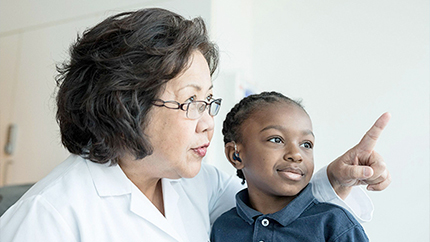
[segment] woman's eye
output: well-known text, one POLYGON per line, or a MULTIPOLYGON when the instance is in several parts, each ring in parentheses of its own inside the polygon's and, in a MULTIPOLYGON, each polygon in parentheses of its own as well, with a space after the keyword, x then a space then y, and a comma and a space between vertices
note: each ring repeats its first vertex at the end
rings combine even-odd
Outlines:
POLYGON ((194 95, 190 97, 185 101, 187 102, 191 102, 196 100, 196 95, 194 95))
POLYGON ((268 140, 269 141, 275 143, 282 143, 283 142, 281 138, 277 137, 274 137, 268 140))
POLYGON ((210 102, 213 98, 213 96, 211 93, 206 99, 206 101, 210 102))
POLYGON ((303 142, 305 143, 301 144, 301 146, 307 149, 312 149, 313 148, 313 144, 310 142, 303 142))

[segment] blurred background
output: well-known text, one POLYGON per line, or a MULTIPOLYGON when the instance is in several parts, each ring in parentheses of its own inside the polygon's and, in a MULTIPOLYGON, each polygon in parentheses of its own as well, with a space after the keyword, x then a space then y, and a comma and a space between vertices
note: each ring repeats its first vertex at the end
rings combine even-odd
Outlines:
POLYGON ((55 66, 68 58, 68 48, 80 33, 109 16, 119 12, 148 7, 164 7, 188 18, 200 16, 205 19, 212 39, 219 45, 221 56, 220 68, 214 77, 215 95, 223 98, 223 107, 216 119, 216 130, 206 161, 231 174, 236 173, 224 157, 221 129, 225 115, 235 103, 248 94, 275 90, 295 99, 301 99, 312 119, 316 136, 315 157, 315 169, 323 167, 356 144, 381 114, 388 111, 392 114, 392 119, 379 140, 376 149, 384 158, 392 175, 392 183, 384 192, 368 192, 375 206, 373 221, 363 225, 372 241, 429 241, 429 142, 430 62, 429 56, 430 18, 429 0, 390 0, 370 1, 334 0, 330 1, 250 0, 76 0, 72 1, 60 0, 0 0, 0 187, 33 183, 41 179, 69 155, 61 145, 59 132, 55 119, 55 66))

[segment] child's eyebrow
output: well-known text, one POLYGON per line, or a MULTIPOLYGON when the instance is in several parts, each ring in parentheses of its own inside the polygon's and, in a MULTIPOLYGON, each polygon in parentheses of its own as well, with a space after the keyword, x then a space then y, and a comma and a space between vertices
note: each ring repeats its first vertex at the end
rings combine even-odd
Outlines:
MULTIPOLYGON (((285 128, 283 126, 279 125, 271 125, 267 126, 260 131, 260 133, 267 130, 272 129, 280 130, 281 131, 285 131, 285 128)), ((315 137, 314 133, 311 130, 307 129, 308 130, 303 130, 302 133, 304 135, 313 135, 311 136, 315 137)))
POLYGON ((314 137, 315 137, 314 133, 310 130, 307 130, 303 131, 303 134, 308 135, 310 134, 311 135, 314 137))
POLYGON ((280 131, 285 130, 282 126, 278 125, 271 125, 264 127, 260 132, 260 133, 267 130, 272 129, 280 130, 282 130, 280 131))

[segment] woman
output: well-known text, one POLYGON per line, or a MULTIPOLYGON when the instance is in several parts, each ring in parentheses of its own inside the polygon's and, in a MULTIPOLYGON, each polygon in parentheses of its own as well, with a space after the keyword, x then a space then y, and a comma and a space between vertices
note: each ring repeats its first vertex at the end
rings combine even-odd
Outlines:
MULTIPOLYGON (((218 113, 221 101, 213 96, 211 76, 217 67, 218 59, 216 46, 209 41, 203 21, 199 18, 190 21, 174 13, 161 9, 145 9, 139 11, 119 14, 108 18, 93 28, 85 32, 71 48, 71 60, 59 69, 57 102, 58 108, 57 115, 63 144, 73 154, 37 184, 0 218, 0 241, 208 241, 211 224, 222 213, 234 206, 234 193, 243 188, 237 179, 226 175, 215 168, 201 162, 211 141, 214 125, 213 117, 218 113)), ((384 115, 368 133, 359 145, 352 149, 314 176, 315 194, 320 200, 334 202, 349 208, 333 191, 329 183, 341 197, 353 200, 361 199, 359 218, 365 219, 371 212, 371 203, 359 189, 350 189, 354 185, 365 182, 375 190, 383 190, 390 182, 389 174, 385 169, 383 160, 373 152, 374 142, 389 119, 384 115), (355 162, 366 166, 349 166, 355 162), (376 138, 369 142, 366 137, 376 138), (370 172, 366 177, 363 171, 370 172)))

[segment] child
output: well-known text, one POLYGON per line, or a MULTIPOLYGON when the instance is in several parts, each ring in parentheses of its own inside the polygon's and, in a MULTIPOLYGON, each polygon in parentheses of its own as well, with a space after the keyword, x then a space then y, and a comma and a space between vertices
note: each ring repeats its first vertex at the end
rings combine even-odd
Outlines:
POLYGON ((260 94, 248 96, 235 105, 227 115, 223 125, 223 131, 225 146, 225 153, 228 159, 237 170, 238 176, 243 179, 244 184, 246 178, 248 188, 241 191, 236 195, 236 207, 220 216, 215 222, 212 228, 211 237, 212 242, 247 241, 369 241, 361 226, 350 213, 342 208, 332 204, 318 202, 313 196, 310 181, 314 169, 313 150, 315 139, 310 118, 300 103, 292 100, 279 93, 273 92, 264 92, 260 94))

